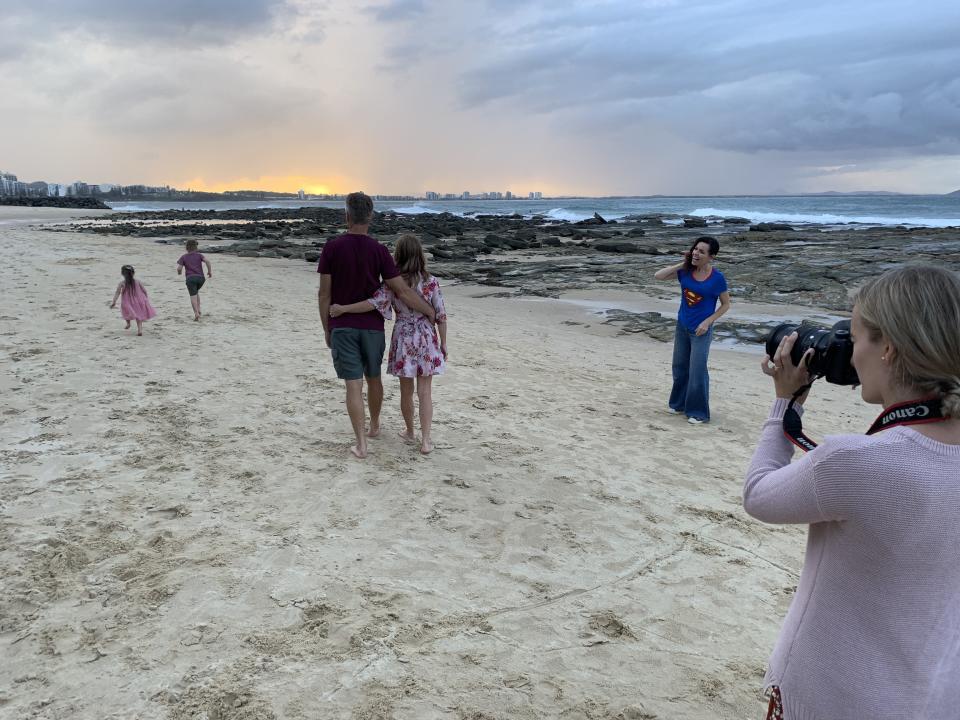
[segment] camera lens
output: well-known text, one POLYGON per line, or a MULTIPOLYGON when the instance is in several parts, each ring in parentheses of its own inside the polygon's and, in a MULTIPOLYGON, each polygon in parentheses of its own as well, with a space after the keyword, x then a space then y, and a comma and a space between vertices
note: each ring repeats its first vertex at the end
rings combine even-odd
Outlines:
POLYGON ((828 383, 843 385, 857 385, 859 381, 851 362, 852 352, 852 344, 850 336, 850 320, 841 320, 828 330, 805 322, 798 326, 783 322, 770 331, 765 340, 766 353, 772 358, 783 339, 795 331, 798 336, 791 351, 791 360, 798 366, 808 350, 813 350, 807 362, 807 368, 814 377, 825 377, 828 383))
POLYGON ((800 327, 799 336, 791 354, 794 363, 799 364, 805 353, 810 349, 814 350, 807 362, 807 368, 814 375, 818 376, 823 374, 823 363, 830 345, 831 331, 823 328, 808 325, 800 327))
POLYGON ((773 358, 774 355, 782 340, 796 330, 798 326, 788 323, 782 323, 769 332, 765 340, 765 346, 766 354, 773 358))

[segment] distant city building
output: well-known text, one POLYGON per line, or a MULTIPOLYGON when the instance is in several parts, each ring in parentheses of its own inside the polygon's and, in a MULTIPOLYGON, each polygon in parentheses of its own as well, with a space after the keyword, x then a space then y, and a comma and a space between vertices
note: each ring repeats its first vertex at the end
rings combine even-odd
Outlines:
POLYGON ((28 195, 28 189, 26 185, 18 180, 17 176, 13 174, 0 172, 0 195, 13 196, 28 195))
POLYGON ((510 200, 514 199, 513 198, 513 195, 511 191, 506 191, 505 195, 505 199, 510 200))
POLYGON ((299 200, 304 200, 305 198, 305 192, 303 189, 299 189, 297 195, 299 200))
POLYGON ((425 192, 425 199, 429 201, 435 201, 440 199, 440 194, 432 191, 425 192))
POLYGON ((471 193, 468 191, 464 191, 461 195, 461 199, 465 199, 466 200, 471 198, 471 193))
POLYGON ((538 200, 542 199, 542 192, 538 191, 532 191, 534 192, 529 192, 528 199, 533 200, 538 200))
POLYGON ((446 200, 455 200, 457 199, 457 195, 453 193, 447 193, 443 195, 443 199, 446 200))

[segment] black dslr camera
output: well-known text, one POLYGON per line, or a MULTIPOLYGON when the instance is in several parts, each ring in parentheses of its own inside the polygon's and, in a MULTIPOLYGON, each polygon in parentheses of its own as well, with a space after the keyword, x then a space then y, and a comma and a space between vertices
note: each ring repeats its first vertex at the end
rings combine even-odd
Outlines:
POLYGON ((814 351, 807 363, 807 368, 814 377, 824 377, 828 383, 840 385, 859 385, 859 378, 851 362, 853 346, 849 320, 841 320, 828 329, 819 327, 805 322, 798 326, 787 323, 780 324, 769 333, 765 341, 766 353, 772 358, 783 338, 796 331, 799 335, 791 351, 791 357, 794 364, 799 365, 803 356, 811 347, 814 351))

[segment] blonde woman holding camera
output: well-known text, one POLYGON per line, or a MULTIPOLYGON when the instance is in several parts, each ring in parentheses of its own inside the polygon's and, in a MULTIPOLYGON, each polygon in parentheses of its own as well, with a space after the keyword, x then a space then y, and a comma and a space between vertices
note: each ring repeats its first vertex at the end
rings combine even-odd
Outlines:
POLYGON ((783 433, 782 420, 792 396, 811 380, 804 366, 811 349, 797 367, 790 356, 797 334, 784 338, 772 358, 766 355, 761 369, 773 378, 777 396, 748 471, 742 498, 747 512, 763 522, 809 524, 805 561, 798 586, 769 663, 765 683, 769 698, 768 717, 790 720, 907 720, 960 717, 960 325, 960 277, 942 268, 913 266, 893 270, 867 283, 856 296, 852 318, 853 364, 859 376, 863 401, 885 408, 867 435, 835 435, 791 465, 793 446, 783 433))

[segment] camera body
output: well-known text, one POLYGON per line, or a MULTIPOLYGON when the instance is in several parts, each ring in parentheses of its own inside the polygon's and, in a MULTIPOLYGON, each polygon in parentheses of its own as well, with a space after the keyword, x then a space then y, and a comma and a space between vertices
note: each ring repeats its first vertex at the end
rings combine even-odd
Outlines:
POLYGON ((860 385, 859 378, 851 362, 853 347, 849 320, 841 320, 828 329, 804 322, 798 326, 787 323, 782 323, 769 332, 765 341, 766 354, 773 357, 782 339, 795 331, 799 334, 791 352, 791 358, 795 365, 799 365, 804 354, 810 349, 814 351, 807 363, 807 368, 814 377, 824 377, 828 383, 840 385, 860 385))

